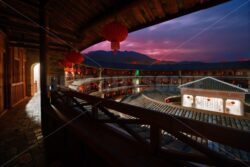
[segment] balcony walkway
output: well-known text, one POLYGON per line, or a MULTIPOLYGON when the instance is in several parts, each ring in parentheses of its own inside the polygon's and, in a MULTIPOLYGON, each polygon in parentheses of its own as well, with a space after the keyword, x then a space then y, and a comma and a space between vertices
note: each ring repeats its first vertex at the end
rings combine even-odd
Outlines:
POLYGON ((40 102, 40 95, 36 94, 34 97, 26 99, 0 117, 0 166, 13 166, 17 167, 22 166, 29 167, 33 166, 38 167, 48 166, 47 161, 45 155, 45 151, 42 140, 43 136, 41 130, 41 125, 40 102))

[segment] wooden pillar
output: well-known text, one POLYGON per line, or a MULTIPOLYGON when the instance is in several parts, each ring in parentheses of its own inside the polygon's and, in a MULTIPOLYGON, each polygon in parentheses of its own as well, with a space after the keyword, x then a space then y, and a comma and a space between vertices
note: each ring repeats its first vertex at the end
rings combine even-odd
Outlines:
POLYGON ((48 93, 47 82, 47 60, 48 44, 47 31, 44 30, 47 28, 46 3, 46 0, 40 0, 39 9, 39 14, 40 30, 40 58, 39 56, 40 62, 40 78, 41 96, 41 126, 44 134, 46 134, 45 129, 46 131, 46 111, 48 110, 49 102, 47 94, 48 93))
POLYGON ((6 35, 5 42, 6 42, 5 47, 6 48, 4 58, 3 56, 4 66, 4 107, 5 109, 9 109, 11 106, 11 91, 12 75, 12 63, 11 54, 11 50, 9 46, 8 38, 6 35))
POLYGON ((103 69, 101 68, 99 68, 99 74, 98 78, 99 76, 99 81, 98 90, 101 94, 102 92, 103 82, 102 77, 102 73, 103 69))
POLYGON ((4 58, 5 47, 4 40, 4 36, 2 32, 0 30, 0 114, 4 109, 4 60, 3 56, 4 58))
POLYGON ((181 85, 182 83, 182 73, 180 69, 178 72, 178 85, 181 85))
MULTIPOLYGON (((248 83, 248 89, 250 89, 250 79, 249 78, 247 79, 248 83)), ((250 70, 248 71, 247 72, 247 77, 250 77, 250 70)))
POLYGON ((192 108, 196 108, 196 95, 193 95, 193 101, 192 108))

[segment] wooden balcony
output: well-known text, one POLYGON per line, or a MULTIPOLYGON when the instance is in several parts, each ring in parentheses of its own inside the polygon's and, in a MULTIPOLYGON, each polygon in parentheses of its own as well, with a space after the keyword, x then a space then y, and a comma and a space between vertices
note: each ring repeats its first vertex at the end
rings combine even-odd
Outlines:
POLYGON ((51 93, 51 103, 52 111, 46 114, 48 118, 47 131, 56 130, 53 126, 56 121, 58 127, 62 126, 65 128, 63 140, 67 140, 67 138, 77 138, 81 144, 87 145, 94 153, 110 166, 162 166, 193 165, 194 162, 202 164, 214 165, 241 166, 249 163, 247 159, 238 159, 231 156, 226 149, 227 154, 223 154, 219 151, 214 150, 208 147, 203 141, 211 141, 237 149, 243 150, 249 153, 250 149, 248 142, 250 138, 250 132, 247 130, 242 130, 231 128, 178 116, 155 111, 151 109, 146 109, 96 97, 66 90, 62 90, 51 93), (166 140, 173 141, 168 143, 167 147, 162 145, 166 140), (189 149, 185 151, 184 147, 189 149), (69 136, 71 134, 75 137, 69 136))

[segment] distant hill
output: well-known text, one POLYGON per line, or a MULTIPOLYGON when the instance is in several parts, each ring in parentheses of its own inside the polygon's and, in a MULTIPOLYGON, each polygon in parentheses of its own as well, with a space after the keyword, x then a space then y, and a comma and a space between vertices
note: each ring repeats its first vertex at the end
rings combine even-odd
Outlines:
POLYGON ((155 62, 156 60, 151 58, 148 56, 137 52, 129 51, 117 51, 114 55, 114 52, 110 51, 105 51, 97 50, 99 51, 94 51, 86 53, 85 55, 92 59, 93 59, 98 62, 98 61, 114 63, 119 63, 136 64, 149 64, 155 62))

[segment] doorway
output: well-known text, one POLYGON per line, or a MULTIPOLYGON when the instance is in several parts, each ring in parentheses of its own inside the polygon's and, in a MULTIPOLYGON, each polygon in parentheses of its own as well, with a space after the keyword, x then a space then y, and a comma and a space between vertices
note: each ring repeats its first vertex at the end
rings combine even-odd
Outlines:
POLYGON ((40 92, 40 63, 36 63, 32 65, 31 68, 31 84, 30 82, 31 86, 31 96, 34 96, 35 94, 40 92))

